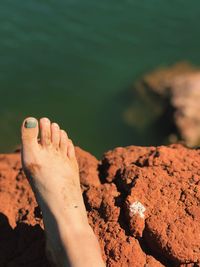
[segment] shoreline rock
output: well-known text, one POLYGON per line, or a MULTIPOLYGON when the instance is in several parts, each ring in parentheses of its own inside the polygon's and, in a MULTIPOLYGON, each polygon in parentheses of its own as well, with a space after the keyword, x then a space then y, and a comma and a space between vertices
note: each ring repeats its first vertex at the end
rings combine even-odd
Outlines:
MULTIPOLYGON (((200 265, 200 149, 190 149, 180 145, 172 145, 156 147, 139 147, 135 146, 119 147, 105 153, 100 162, 95 157, 79 148, 75 148, 80 169, 81 185, 90 223, 99 240, 106 266, 110 267, 129 266, 134 267, 185 266, 196 267, 200 265)), ((39 267, 50 266, 45 255, 45 240, 43 228, 42 216, 26 178, 22 172, 19 153, 0 155, 0 262, 0 266, 28 266, 39 267)))
POLYGON ((137 121, 139 117, 140 122, 144 120, 144 127, 147 123, 164 129, 160 131, 160 135, 163 135, 163 139, 162 144, 167 138, 167 143, 171 143, 179 141, 183 141, 187 145, 191 147, 196 146, 200 146, 200 73, 200 69, 186 62, 181 62, 171 66, 159 68, 145 75, 134 84, 132 91, 134 91, 138 94, 136 98, 141 100, 140 106, 144 106, 148 110, 145 113, 141 110, 135 110, 135 105, 130 105, 124 113, 125 120, 130 126, 136 124, 138 129, 137 121))

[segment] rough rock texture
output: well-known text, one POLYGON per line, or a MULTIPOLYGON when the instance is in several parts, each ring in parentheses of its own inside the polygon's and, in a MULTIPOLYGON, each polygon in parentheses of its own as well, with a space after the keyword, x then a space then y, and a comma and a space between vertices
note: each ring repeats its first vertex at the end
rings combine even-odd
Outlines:
MULTIPOLYGON (((104 154, 103 160, 98 161, 95 157, 77 147, 76 152, 79 164, 83 194, 88 214, 89 221, 99 239, 104 259, 107 267, 136 267, 185 266, 196 267, 200 265, 200 149, 189 149, 179 145, 172 145, 168 147, 138 147, 132 146, 124 148, 117 148, 104 154)), ((0 155, 0 267, 16 267, 20 266, 41 267, 50 266, 45 255, 45 241, 41 214, 29 185, 21 169, 20 155, 18 154, 0 155)))
MULTIPOLYGON (((144 95, 146 90, 153 93, 168 102, 168 104, 164 110, 163 119, 170 121, 173 117, 173 122, 176 128, 178 134, 178 139, 185 141, 186 144, 190 146, 196 146, 200 145, 200 77, 200 69, 194 67, 187 63, 179 63, 172 66, 158 69, 146 75, 140 80, 136 83, 135 87, 140 93, 144 95)), ((171 139, 174 141, 174 138, 171 139)))

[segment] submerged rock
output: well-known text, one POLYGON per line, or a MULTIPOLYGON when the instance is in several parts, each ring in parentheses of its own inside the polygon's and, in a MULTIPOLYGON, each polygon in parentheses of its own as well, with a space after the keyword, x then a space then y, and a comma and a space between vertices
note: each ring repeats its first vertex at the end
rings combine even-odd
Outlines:
MULTIPOLYGON (((137 122, 136 117, 140 118, 140 122, 146 119, 142 119, 143 117, 148 119, 146 123, 156 123, 158 128, 163 128, 164 130, 161 129, 160 134, 168 138, 167 142, 174 142, 178 140, 183 141, 189 146, 200 146, 200 69, 196 68, 188 63, 179 63, 169 67, 160 68, 145 75, 135 83, 134 88, 138 94, 141 101, 140 106, 144 106, 148 110, 144 115, 142 111, 137 111, 131 106, 125 111, 124 115, 126 122, 133 125, 137 122), (139 114, 141 114, 141 119, 139 114)), ((164 140, 160 141, 163 143, 164 140)))
MULTIPOLYGON (((170 145, 172 146, 148 147, 129 146, 124 148, 120 147, 106 153, 101 161, 79 148, 75 149, 80 169, 81 183, 90 224, 99 240, 106 266, 110 267, 129 266, 133 267, 180 266, 200 266, 200 167, 200 149, 188 149, 181 145, 170 145)), ((22 171, 19 153, 4 155, 0 155, 0 262, 0 266, 26 266, 41 267, 49 266, 44 250, 45 242, 43 227, 42 216, 30 187, 22 171)))

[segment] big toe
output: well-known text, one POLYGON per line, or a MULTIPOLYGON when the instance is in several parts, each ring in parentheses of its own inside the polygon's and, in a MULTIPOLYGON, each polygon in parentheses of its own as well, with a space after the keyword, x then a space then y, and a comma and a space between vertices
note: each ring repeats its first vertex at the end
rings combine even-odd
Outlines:
POLYGON ((22 125, 21 131, 22 145, 24 146, 28 145, 37 144, 37 139, 39 131, 38 127, 38 123, 37 119, 33 118, 34 117, 30 117, 25 119, 22 125))

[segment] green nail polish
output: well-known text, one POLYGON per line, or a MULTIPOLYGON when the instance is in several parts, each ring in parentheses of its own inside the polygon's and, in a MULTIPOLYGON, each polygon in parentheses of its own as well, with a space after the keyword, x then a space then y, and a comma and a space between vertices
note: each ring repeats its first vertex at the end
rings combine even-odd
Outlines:
POLYGON ((37 122, 34 120, 27 120, 25 123, 25 128, 35 128, 37 126, 37 122))

